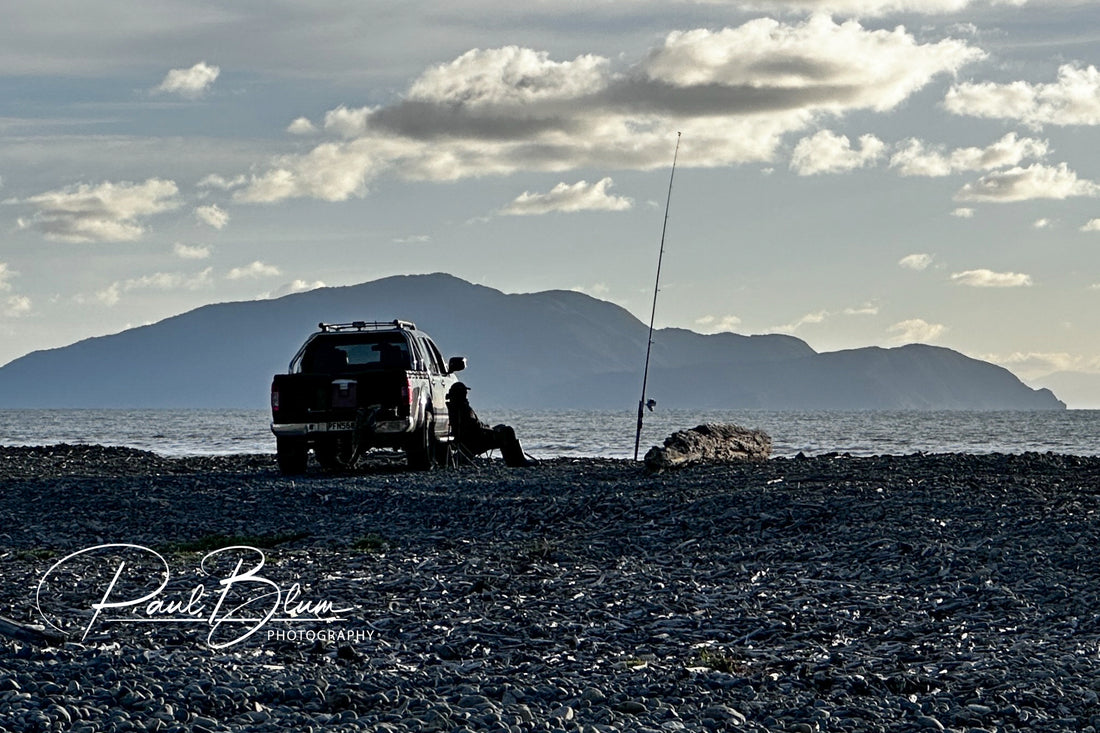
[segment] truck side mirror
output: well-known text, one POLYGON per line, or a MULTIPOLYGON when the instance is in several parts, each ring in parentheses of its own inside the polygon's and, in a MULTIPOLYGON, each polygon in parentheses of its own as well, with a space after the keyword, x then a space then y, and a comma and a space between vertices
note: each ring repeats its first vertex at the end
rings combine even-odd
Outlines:
POLYGON ((448 373, 452 373, 464 370, 467 365, 466 357, 458 356, 454 356, 449 359, 448 364, 448 373))

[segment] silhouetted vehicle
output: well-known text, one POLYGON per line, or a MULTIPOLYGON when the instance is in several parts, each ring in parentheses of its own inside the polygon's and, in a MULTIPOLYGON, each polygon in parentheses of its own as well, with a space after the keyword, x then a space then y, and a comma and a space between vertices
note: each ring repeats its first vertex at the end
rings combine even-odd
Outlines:
POLYGON ((305 472, 310 448, 324 468, 352 467, 367 449, 375 448, 404 449, 410 469, 423 470, 432 467, 441 443, 449 438, 446 394, 457 380, 454 373, 466 368, 465 357, 452 357, 446 362, 430 337, 408 321, 395 320, 388 322, 321 323, 291 360, 288 373, 275 375, 271 388, 272 430, 276 437, 278 464, 283 474, 297 474, 305 472))

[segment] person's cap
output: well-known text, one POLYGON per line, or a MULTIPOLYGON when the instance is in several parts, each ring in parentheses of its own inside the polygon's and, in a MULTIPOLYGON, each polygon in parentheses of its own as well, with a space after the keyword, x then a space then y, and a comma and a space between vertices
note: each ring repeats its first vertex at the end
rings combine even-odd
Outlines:
POLYGON ((458 390, 467 392, 471 390, 468 386, 461 382, 456 382, 450 390, 454 391, 458 390))

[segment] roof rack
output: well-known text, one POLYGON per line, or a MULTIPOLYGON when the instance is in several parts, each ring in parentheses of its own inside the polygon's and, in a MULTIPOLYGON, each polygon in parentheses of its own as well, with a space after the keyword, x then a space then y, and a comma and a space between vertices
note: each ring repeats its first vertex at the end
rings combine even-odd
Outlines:
POLYGON ((383 330, 396 328, 406 330, 416 330, 416 325, 409 321, 396 319, 388 322, 377 322, 357 321, 346 323, 326 323, 322 322, 317 325, 321 332, 342 332, 346 331, 383 330))

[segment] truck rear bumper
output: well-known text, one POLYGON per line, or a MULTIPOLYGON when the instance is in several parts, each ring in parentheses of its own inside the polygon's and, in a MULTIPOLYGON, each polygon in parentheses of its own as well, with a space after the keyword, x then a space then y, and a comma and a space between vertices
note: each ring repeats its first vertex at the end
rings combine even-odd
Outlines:
MULTIPOLYGON (((276 436, 297 437, 305 437, 321 434, 335 434, 344 433, 350 435, 354 430, 356 421, 320 421, 318 422, 290 423, 271 423, 271 430, 276 436)), ((372 432, 379 434, 393 434, 410 432, 413 422, 409 419, 400 419, 375 422, 372 427, 372 432)))

